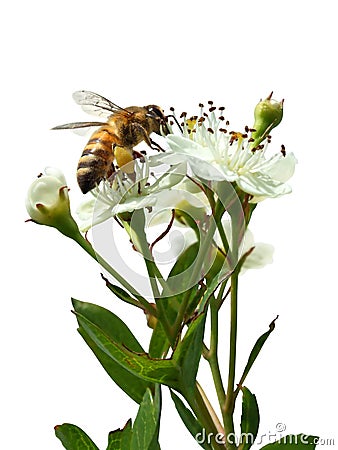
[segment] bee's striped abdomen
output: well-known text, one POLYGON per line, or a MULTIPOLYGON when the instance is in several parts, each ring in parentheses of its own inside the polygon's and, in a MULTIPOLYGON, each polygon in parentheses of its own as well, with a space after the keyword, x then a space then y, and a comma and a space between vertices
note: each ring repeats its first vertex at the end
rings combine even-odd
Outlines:
POLYGON ((113 146, 117 140, 116 136, 110 128, 109 126, 103 126, 93 133, 84 150, 78 164, 77 171, 77 180, 80 188, 83 193, 86 193, 92 189, 104 178, 110 176, 112 172, 114 155, 113 152, 113 146))

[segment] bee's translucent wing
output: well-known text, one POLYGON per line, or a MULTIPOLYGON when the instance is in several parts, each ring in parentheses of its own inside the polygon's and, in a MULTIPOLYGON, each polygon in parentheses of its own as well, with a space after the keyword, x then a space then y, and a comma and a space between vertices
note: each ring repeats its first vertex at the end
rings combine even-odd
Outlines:
POLYGON ((57 126, 52 128, 52 130, 75 129, 90 127, 95 127, 104 125, 104 122, 75 122, 73 123, 69 123, 57 126))
POLYGON ((116 112, 123 112, 130 116, 130 112, 120 107, 114 103, 102 96, 93 92, 89 91, 82 90, 74 92, 73 97, 74 101, 79 105, 80 105, 85 112, 108 119, 110 116, 116 112))

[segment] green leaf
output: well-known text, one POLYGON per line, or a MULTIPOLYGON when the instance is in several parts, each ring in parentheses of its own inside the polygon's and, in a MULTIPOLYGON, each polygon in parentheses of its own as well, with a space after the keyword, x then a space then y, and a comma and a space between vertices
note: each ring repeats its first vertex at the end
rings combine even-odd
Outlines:
POLYGON ((116 315, 104 308, 94 304, 80 301, 72 298, 72 302, 75 312, 91 322, 101 329, 107 336, 131 350, 135 352, 143 353, 144 351, 141 345, 124 322, 116 315))
MULTIPOLYGON (((190 433, 196 440, 196 436, 203 434, 203 429, 200 423, 194 415, 189 408, 187 408, 181 399, 170 389, 171 397, 180 416, 183 422, 190 433)), ((201 447, 207 450, 212 450, 211 445, 206 442, 202 443, 198 443, 201 447)))
POLYGON ((279 450, 277 449, 284 450, 314 450, 318 441, 318 437, 309 435, 301 434, 296 435, 288 435, 283 437, 279 440, 273 443, 267 444, 259 450, 279 450))
POLYGON ((200 302, 198 310, 200 312, 204 311, 211 297, 221 283, 229 279, 234 271, 229 270, 225 270, 223 271, 218 273, 212 280, 213 281, 208 282, 207 288, 204 293, 200 302))
MULTIPOLYGON (((77 329, 87 344, 91 349, 105 370, 118 386, 137 403, 141 403, 145 392, 147 388, 153 388, 153 383, 141 379, 133 374, 128 370, 113 360, 101 349, 81 326, 77 329)), ((142 348, 129 329, 119 318, 109 311, 104 308, 88 303, 81 302, 73 299, 74 308, 77 313, 81 313, 95 324, 111 338, 123 345, 136 352, 143 352, 142 348)))
POLYGON ((157 384, 154 397, 149 389, 147 389, 142 402, 139 408, 138 413, 134 422, 130 450, 148 450, 154 441, 154 435, 155 437, 155 443, 158 438, 160 414, 161 408, 161 396, 159 387, 157 384))
POLYGON ((250 392, 248 388, 243 387, 241 388, 243 397, 242 400, 241 432, 241 443, 239 446, 239 450, 248 450, 253 444, 256 438, 258 432, 260 416, 259 418, 259 411, 257 401, 255 395, 250 392))
POLYGON ((133 374, 143 379, 157 383, 165 384, 174 388, 179 388, 179 379, 180 371, 178 366, 172 359, 152 359, 145 353, 140 354, 131 350, 126 346, 112 339, 103 330, 80 313, 76 313, 78 321, 80 326, 95 344, 111 359, 133 374))
POLYGON ((152 333, 149 348, 149 353, 150 357, 155 358, 160 358, 165 355, 170 347, 170 343, 166 335, 162 325, 160 321, 157 321, 156 325, 152 333))
POLYGON ((121 431, 121 428, 110 432, 108 436, 108 445, 106 450, 130 450, 130 445, 132 434, 131 420, 129 420, 121 431))
POLYGON ((91 349, 102 366, 113 381, 132 399, 139 404, 142 402, 143 396, 147 388, 152 388, 153 383, 144 380, 136 376, 111 359, 106 353, 102 351, 81 327, 80 327, 78 331, 87 344, 91 349))
POLYGON ((181 386, 185 393, 186 392, 195 390, 195 384, 198 367, 202 351, 204 330, 206 315, 204 314, 199 314, 191 323, 182 341, 177 345, 172 358, 178 364, 181 369, 181 386))
POLYGON ((136 306, 142 309, 143 309, 140 303, 134 298, 128 294, 125 290, 120 287, 109 282, 109 280, 101 274, 102 279, 105 281, 106 285, 109 289, 112 292, 120 299, 125 302, 134 306, 136 306))
MULTIPOLYGON (((182 286, 189 286, 192 265, 198 251, 199 247, 197 243, 189 247, 180 255, 170 272, 164 289, 161 295, 161 299, 158 299, 157 302, 162 302, 162 306, 165 312, 167 319, 171 325, 174 323, 181 303, 183 298, 186 294, 186 292, 180 292, 174 295, 171 293, 177 291, 177 285, 182 286), (180 278, 179 285, 177 277, 181 277, 180 278)), ((153 357, 160 357, 167 352, 170 347, 170 344, 159 320, 153 332, 149 348, 149 354, 153 357)), ((188 309, 194 307, 193 303, 197 300, 194 294, 198 288, 198 284, 190 288, 192 300, 188 304, 188 309)))
POLYGON ((247 364, 244 370, 241 378, 238 384, 239 387, 235 391, 238 392, 251 368, 255 361, 263 346, 267 339, 274 329, 275 327, 275 321, 277 320, 278 316, 270 323, 269 328, 269 330, 261 336, 260 337, 256 342, 249 356, 247 364))
POLYGON ((68 450, 99 450, 98 448, 85 432, 80 428, 75 425, 67 423, 63 423, 65 424, 55 426, 55 434, 57 438, 61 441, 64 447, 68 450))
MULTIPOLYGON (((191 287, 191 276, 194 269, 194 265, 193 264, 197 256, 199 249, 199 243, 197 242, 188 247, 185 251, 180 254, 177 260, 171 270, 168 277, 167 282, 167 288, 162 292, 162 297, 170 296, 172 292, 177 292, 177 286, 187 286, 191 287)), ((196 283, 200 280, 193 280, 193 287, 196 283)))

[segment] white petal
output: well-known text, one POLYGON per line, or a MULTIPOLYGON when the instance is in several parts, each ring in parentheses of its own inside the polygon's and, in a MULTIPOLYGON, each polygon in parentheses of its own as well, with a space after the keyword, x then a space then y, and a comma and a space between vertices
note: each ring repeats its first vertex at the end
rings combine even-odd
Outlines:
POLYGON ((111 211, 111 207, 104 203, 93 197, 86 200, 80 204, 76 211, 78 218, 79 227, 82 232, 88 231, 92 227, 108 219, 112 216, 111 211))
POLYGON ((50 176, 43 176, 35 180, 29 188, 28 195, 32 204, 40 203, 46 206, 52 206, 58 203, 59 199, 59 189, 62 187, 60 182, 57 178, 50 176))
POLYGON ((176 166, 168 169, 168 171, 152 184, 147 190, 147 195, 154 192, 158 192, 162 190, 167 190, 172 187, 176 185, 182 181, 186 174, 186 163, 184 162, 176 166))
POLYGON ((166 153, 161 153, 149 157, 149 166, 152 167, 159 166, 165 164, 171 166, 180 165, 178 164, 185 163, 188 159, 188 155, 186 155, 179 153, 168 152, 166 153))
POLYGON ((87 199, 80 204, 77 209, 76 212, 80 220, 86 220, 93 215, 96 200, 93 196, 92 198, 87 199))
POLYGON ((66 186, 67 184, 66 179, 63 173, 60 169, 53 167, 46 167, 44 172, 45 172, 46 175, 54 177, 59 180, 59 181, 62 186, 66 186))
POLYGON ((220 181, 226 180, 231 182, 236 180, 237 176, 234 172, 230 171, 225 165, 223 166, 219 164, 213 163, 213 164, 198 157, 191 156, 188 161, 191 168, 195 175, 200 178, 205 180, 220 181))
POLYGON ((264 266, 273 262, 273 258, 274 248, 272 245, 264 243, 256 243, 254 249, 250 255, 246 259, 243 265, 243 269, 254 269, 263 268, 264 266))
POLYGON ((119 213, 128 212, 132 212, 138 209, 143 209, 143 208, 155 205, 156 201, 156 197, 154 196, 149 196, 145 197, 132 197, 128 198, 125 202, 117 204, 112 209, 112 215, 121 214, 119 213))
POLYGON ((282 182, 286 182, 293 176, 297 162, 297 160, 293 153, 288 153, 285 157, 281 157, 267 172, 272 179, 282 182))
POLYGON ((272 197, 276 197, 287 194, 291 192, 291 187, 281 182, 271 179, 268 175, 261 173, 247 173, 244 175, 240 176, 237 182, 238 185, 243 191, 256 196, 272 197))
POLYGON ((167 138, 168 143, 171 149, 175 153, 179 153, 184 154, 189 156, 200 155, 203 160, 210 161, 214 160, 214 155, 211 149, 191 140, 191 139, 180 136, 172 135, 168 135, 167 138))

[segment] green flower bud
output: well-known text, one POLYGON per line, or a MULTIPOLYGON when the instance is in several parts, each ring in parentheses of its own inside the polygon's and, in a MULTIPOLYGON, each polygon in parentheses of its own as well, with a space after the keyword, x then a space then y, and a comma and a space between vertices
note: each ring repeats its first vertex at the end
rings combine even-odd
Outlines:
POLYGON ((272 92, 265 100, 259 102, 256 106, 254 111, 254 115, 255 121, 253 127, 254 131, 253 131, 251 136, 254 140, 250 148, 255 148, 270 134, 271 130, 277 126, 281 122, 283 115, 283 100, 279 102, 272 100, 272 92))
POLYGON ((26 209, 32 220, 36 223, 53 227, 57 229, 65 235, 72 238, 80 233, 76 223, 71 215, 68 191, 65 178, 61 171, 50 167, 45 169, 45 174, 41 174, 30 186, 26 198, 26 209))
MULTIPOLYGON (((156 325, 157 325, 158 319, 153 315, 148 312, 145 311, 146 318, 147 320, 147 324, 149 328, 154 329, 155 329, 156 325)), ((156 305, 155 303, 151 303, 151 304, 156 310, 156 305)))

